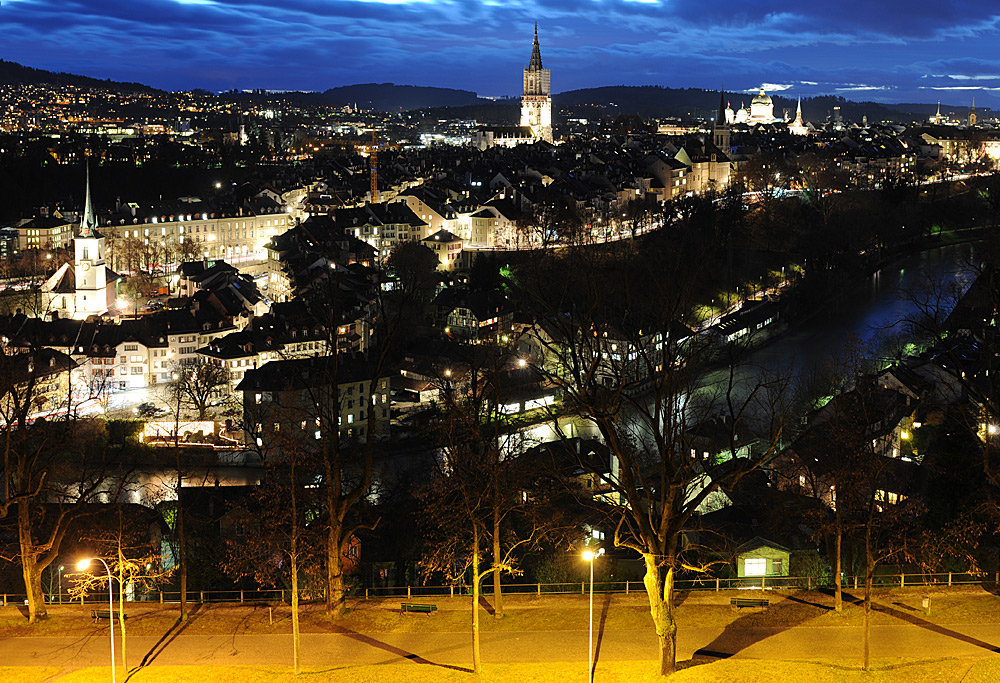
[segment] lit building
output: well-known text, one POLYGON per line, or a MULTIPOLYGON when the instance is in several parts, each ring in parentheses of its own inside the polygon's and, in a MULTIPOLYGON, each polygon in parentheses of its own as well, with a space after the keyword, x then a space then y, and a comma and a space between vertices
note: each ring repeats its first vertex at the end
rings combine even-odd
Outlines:
POLYGON ((801 98, 799 98, 797 105, 796 116, 793 122, 789 126, 789 132, 795 135, 804 135, 808 134, 809 130, 802 117, 801 98))
POLYGON ((523 92, 520 125, 531 129, 535 140, 553 141, 552 124, 552 111, 550 70, 542 67, 536 22, 532 53, 528 68, 524 69, 523 84, 523 92))
POLYGON ((777 121, 774 116, 774 106, 771 98, 765 92, 762 86, 759 92, 751 101, 749 117, 747 121, 748 125, 769 124, 777 121))
POLYGON ((145 210, 136 205, 123 205, 114 212, 103 229, 111 241, 112 261, 120 268, 121 255, 116 253, 126 240, 148 247, 157 244, 161 247, 182 252, 186 258, 231 259, 242 257, 250 259, 266 259, 265 245, 273 236, 283 233, 294 224, 290 211, 283 205, 257 198, 234 211, 216 211, 197 198, 190 197, 174 202, 164 202, 145 210))
POLYGON ((74 260, 72 264, 66 262, 43 284, 41 290, 46 297, 46 309, 60 312, 76 319, 82 319, 105 312, 115 302, 117 274, 107 269, 105 261, 105 237, 98 231, 96 218, 92 208, 88 168, 84 211, 79 231, 74 238, 74 260))

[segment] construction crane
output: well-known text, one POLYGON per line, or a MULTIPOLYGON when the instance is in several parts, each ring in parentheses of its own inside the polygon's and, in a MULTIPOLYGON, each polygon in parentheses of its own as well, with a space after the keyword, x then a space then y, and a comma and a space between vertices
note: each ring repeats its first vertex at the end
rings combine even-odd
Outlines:
POLYGON ((375 204, 379 202, 378 195, 378 169, 377 148, 376 133, 374 129, 372 131, 372 138, 370 154, 370 172, 371 186, 370 190, 371 198, 371 203, 375 204))

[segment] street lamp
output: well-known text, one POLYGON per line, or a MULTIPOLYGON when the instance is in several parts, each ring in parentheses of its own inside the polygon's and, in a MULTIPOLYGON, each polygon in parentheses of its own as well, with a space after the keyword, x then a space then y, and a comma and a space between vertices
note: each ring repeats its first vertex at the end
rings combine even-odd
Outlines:
POLYGON ((590 566, 590 582, 589 605, 589 637, 588 660, 588 679, 589 683, 593 683, 593 656, 594 652, 593 647, 593 588, 594 566, 595 553, 588 549, 583 552, 582 557, 590 566))
POLYGON ((90 558, 79 561, 76 566, 78 571, 85 571, 93 560, 99 561, 104 565, 107 572, 109 584, 109 626, 111 650, 111 677, 112 683, 115 683, 116 678, 115 671, 115 658, 114 635, 113 623, 114 619, 112 578, 110 568, 106 561, 101 558, 90 558))
POLYGON ((62 564, 58 568, 58 582, 59 594, 58 603, 62 605, 62 598, 61 575, 65 567, 62 564))

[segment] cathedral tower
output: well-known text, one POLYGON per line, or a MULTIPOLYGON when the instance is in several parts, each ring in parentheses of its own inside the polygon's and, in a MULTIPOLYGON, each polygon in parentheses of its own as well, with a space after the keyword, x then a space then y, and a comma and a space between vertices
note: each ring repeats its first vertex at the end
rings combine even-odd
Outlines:
POLYGON ((530 127, 536 140, 553 141, 552 126, 552 111, 550 77, 550 70, 542 68, 538 38, 537 24, 536 22, 532 53, 528 67, 524 70, 522 106, 521 113, 521 126, 530 127))
POLYGON ((713 125, 713 142, 716 147, 727 155, 730 153, 730 138, 731 130, 729 124, 724 89, 720 93, 720 101, 713 125))

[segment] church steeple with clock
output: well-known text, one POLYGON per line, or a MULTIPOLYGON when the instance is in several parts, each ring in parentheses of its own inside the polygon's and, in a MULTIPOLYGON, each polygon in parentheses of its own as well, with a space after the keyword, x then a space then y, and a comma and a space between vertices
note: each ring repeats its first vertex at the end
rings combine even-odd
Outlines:
POLYGON ((91 201, 88 165, 85 204, 79 230, 74 237, 74 259, 72 263, 65 263, 41 285, 41 293, 44 297, 44 309, 37 314, 48 313, 80 319, 85 319, 92 315, 99 315, 111 308, 115 300, 117 274, 107 268, 105 260, 105 237, 100 234, 91 201))
POLYGON ((96 217, 92 207, 88 165, 85 204, 79 231, 74 237, 75 318, 85 318, 90 315, 101 313, 108 309, 112 302, 112 293, 108 280, 105 259, 105 237, 99 233, 96 217))

